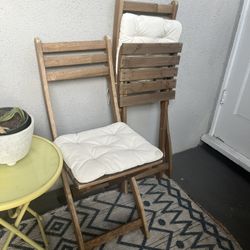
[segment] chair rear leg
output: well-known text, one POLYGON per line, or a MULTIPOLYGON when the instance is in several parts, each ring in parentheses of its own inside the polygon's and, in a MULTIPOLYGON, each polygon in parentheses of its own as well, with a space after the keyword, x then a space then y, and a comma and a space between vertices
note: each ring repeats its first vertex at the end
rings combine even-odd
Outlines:
POLYGON ((149 238, 149 233, 146 219, 145 210, 144 212, 144 207, 140 194, 139 190, 135 177, 133 177, 130 179, 130 183, 132 191, 132 192, 134 196, 137 208, 138 214, 141 219, 142 223, 142 229, 144 234, 146 238, 149 238))
POLYGON ((173 167, 172 158, 172 154, 169 154, 168 163, 167 175, 170 179, 172 177, 173 167))
MULTIPOLYGON (((120 111, 122 122, 127 123, 127 107, 123 107, 119 109, 121 110, 120 111)), ((120 187, 120 191, 123 193, 127 194, 128 192, 128 181, 126 180, 122 182, 120 187)))
POLYGON ((163 178, 164 172, 165 171, 162 171, 156 174, 157 179, 159 179, 163 178))
MULTIPOLYGON (((163 101, 160 103, 161 111, 160 122, 159 141, 159 147, 162 151, 164 155, 165 160, 168 165, 167 169, 165 173, 169 177, 171 178, 172 174, 173 167, 172 160, 172 147, 171 140, 169 123, 168 116, 168 108, 169 102, 167 101, 163 101)), ((156 177, 161 177, 163 176, 163 172, 162 172, 156 177)))
POLYGON ((166 173, 169 178, 173 177, 172 176, 173 168, 173 164, 172 157, 173 159, 172 148, 171 138, 170 134, 169 123, 167 123, 167 139, 165 145, 165 149, 167 158, 167 162, 168 166, 167 171, 166 173))
POLYGON ((73 222, 75 233, 75 234, 79 249, 82 250, 86 250, 85 246, 84 248, 84 243, 79 222, 77 215, 76 209, 75 208, 73 199, 70 187, 67 176, 67 174, 63 168, 62 173, 62 179, 63 181, 65 194, 68 205, 71 215, 73 222))

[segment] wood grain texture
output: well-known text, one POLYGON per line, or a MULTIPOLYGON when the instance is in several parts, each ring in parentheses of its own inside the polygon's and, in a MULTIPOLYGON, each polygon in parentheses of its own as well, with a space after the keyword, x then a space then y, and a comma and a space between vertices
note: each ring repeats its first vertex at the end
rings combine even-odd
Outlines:
POLYGON ((143 56, 123 56, 121 57, 121 61, 120 68, 133 68, 148 67, 167 66, 174 65, 178 65, 180 60, 180 56, 174 55, 173 56, 167 55, 153 55, 149 56, 145 55, 143 56))
POLYGON ((119 43, 120 27, 122 17, 123 13, 124 4, 124 0, 116 0, 115 8, 114 13, 113 31, 112 48, 113 63, 114 67, 116 65, 117 55, 117 48, 119 43))
POLYGON ((167 54, 171 53, 175 54, 181 52, 182 48, 182 43, 135 43, 125 43, 121 46, 120 53, 123 55, 143 55, 162 54, 167 54))
POLYGON ((120 69, 120 81, 125 81, 144 80, 157 79, 161 78, 172 77, 176 76, 178 72, 178 69, 175 67, 163 67, 159 68, 151 68, 127 69, 120 69))
POLYGON ((171 2, 172 8, 172 12, 171 19, 176 19, 178 8, 178 2, 177 1, 173 1, 171 2))
POLYGON ((153 167, 137 175, 136 174, 136 178, 137 180, 147 177, 157 175, 159 173, 166 173, 168 168, 168 164, 167 163, 163 163, 163 164, 153 167))
POLYGON ((79 221, 76 210, 74 204, 74 202, 71 191, 67 175, 67 173, 64 168, 61 175, 63 183, 64 191, 66 198, 68 206, 71 216, 73 223, 74 230, 78 246, 79 249, 82 250, 86 250, 87 248, 85 246, 80 226, 79 221))
POLYGON ((120 99, 120 106, 122 107, 127 106, 125 107, 139 105, 143 104, 152 103, 165 100, 174 99, 175 95, 175 91, 170 91, 168 92, 163 92, 148 94, 144 94, 125 96, 121 96, 120 99))
POLYGON ((160 138, 159 142, 159 146, 162 151, 164 155, 164 161, 168 163, 168 167, 166 173, 170 178, 172 175, 173 168, 172 155, 172 147, 170 131, 169 122, 169 115, 168 108, 169 102, 167 101, 162 101, 160 105, 161 109, 160 114, 160 135, 159 133, 160 138))
POLYGON ((64 42, 48 43, 44 43, 42 44, 42 48, 44 53, 66 52, 81 51, 102 50, 104 50, 106 47, 105 42, 101 40, 96 40, 98 41, 86 41, 68 42, 64 42))
POLYGON ((110 39, 109 39, 107 35, 105 38, 107 51, 108 52, 108 56, 109 74, 109 78, 110 78, 108 82, 109 86, 109 92, 111 96, 111 104, 113 113, 114 121, 115 122, 120 122, 121 120, 120 112, 119 107, 117 93, 116 84, 115 80, 113 63, 112 56, 112 47, 110 39))
POLYGON ((141 197, 140 193, 135 177, 132 177, 130 180, 130 184, 132 192, 134 196, 136 204, 139 217, 140 219, 141 217, 142 224, 142 228, 143 232, 147 239, 148 237, 149 239, 149 233, 147 224, 146 217, 144 209, 144 206, 141 197))
POLYGON ((161 4, 151 3, 139 2, 129 1, 125 1, 124 4, 124 12, 140 13, 141 14, 145 13, 150 14, 156 15, 157 14, 169 15, 172 16, 173 8, 174 7, 170 4, 164 4, 166 5, 161 4))
POLYGON ((84 78, 89 78, 93 77, 106 76, 109 74, 109 68, 105 66, 95 66, 93 67, 80 68, 72 69, 62 69, 55 71, 47 72, 47 77, 48 81, 53 81, 68 80, 84 78))
POLYGON ((115 238, 130 232, 141 227, 142 223, 141 219, 137 219, 133 221, 119 227, 111 231, 96 237, 96 238, 93 239, 86 242, 86 248, 87 250, 91 250, 98 246, 110 241, 115 238))
POLYGON ((119 89, 120 94, 123 95, 133 94, 138 93, 142 93, 152 91, 164 90, 174 88, 176 87, 176 81, 175 79, 165 80, 159 79, 161 80, 149 81, 137 81, 131 82, 127 84, 120 84, 119 89))
POLYGON ((120 181, 125 179, 129 179, 130 177, 135 176, 141 173, 141 172, 145 172, 146 170, 150 169, 155 166, 157 166, 163 163, 163 161, 161 158, 160 160, 132 168, 125 171, 120 172, 113 175, 107 175, 100 178, 92 182, 88 183, 81 183, 77 182, 74 178, 73 180, 79 190, 88 190, 94 187, 104 183, 111 183, 116 180, 120 181))
POLYGON ((58 56, 45 56, 44 60, 45 66, 46 68, 53 67, 65 66, 80 65, 87 64, 104 63, 108 61, 108 57, 107 54, 103 54, 105 53, 101 54, 86 55, 82 55, 58 56))
POLYGON ((57 130, 54 115, 52 108, 51 100, 48 86, 48 82, 46 72, 44 61, 43 51, 42 46, 41 40, 39 38, 35 38, 34 40, 37 58, 39 71, 40 75, 41 82, 43 90, 43 93, 45 101, 46 108, 49 120, 50 128, 53 140, 57 137, 57 130))

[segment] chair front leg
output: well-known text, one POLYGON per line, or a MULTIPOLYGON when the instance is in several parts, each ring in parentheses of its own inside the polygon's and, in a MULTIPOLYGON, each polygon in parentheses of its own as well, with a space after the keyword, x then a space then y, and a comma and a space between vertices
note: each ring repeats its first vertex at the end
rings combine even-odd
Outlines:
POLYGON ((149 238, 149 233, 146 218, 143 202, 141 198, 140 192, 136 181, 135 177, 133 177, 130 179, 130 183, 132 191, 132 192, 134 196, 137 208, 138 214, 141 219, 142 223, 142 229, 144 234, 146 238, 149 238))
POLYGON ((80 226, 76 210, 75 208, 73 199, 66 171, 63 168, 62 173, 62 178, 64 186, 65 195, 67 200, 68 205, 71 215, 75 232, 77 242, 80 250, 86 250, 85 246, 84 245, 83 237, 82 235, 80 226))

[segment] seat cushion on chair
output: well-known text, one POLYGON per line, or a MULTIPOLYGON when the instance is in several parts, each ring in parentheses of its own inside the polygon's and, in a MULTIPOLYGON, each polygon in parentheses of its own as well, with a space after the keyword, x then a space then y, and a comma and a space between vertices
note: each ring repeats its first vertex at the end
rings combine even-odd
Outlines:
POLYGON ((178 42, 181 34, 182 28, 181 23, 176 20, 171 20, 159 17, 139 15, 129 13, 125 13, 122 17, 120 29, 119 45, 121 46, 122 43, 159 43, 178 42))
POLYGON ((62 152, 64 160, 72 172, 77 181, 81 183, 86 183, 97 179, 103 176, 120 172, 143 164, 152 162, 160 159, 163 157, 163 153, 157 148, 148 142, 141 136, 134 131, 126 124, 121 122, 117 122, 107 126, 74 134, 62 135, 55 140, 55 144, 58 145, 62 152))

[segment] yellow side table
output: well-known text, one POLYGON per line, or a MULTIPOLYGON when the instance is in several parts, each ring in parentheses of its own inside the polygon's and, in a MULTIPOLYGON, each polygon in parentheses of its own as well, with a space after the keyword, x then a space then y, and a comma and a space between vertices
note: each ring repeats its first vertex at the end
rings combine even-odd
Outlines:
POLYGON ((49 141, 39 136, 33 136, 31 149, 28 155, 13 166, 9 166, 0 164, 0 211, 8 210, 9 216, 16 219, 13 226, 1 218, 0 219, 0 225, 6 228, 9 232, 6 242, 4 243, 3 250, 7 249, 14 235, 18 236, 36 249, 42 250, 43 248, 38 244, 20 231, 18 227, 25 213, 27 212, 37 219, 37 220, 46 249, 48 248, 48 243, 42 224, 42 217, 39 215, 29 207, 30 202, 43 194, 50 189, 61 174, 63 163, 63 159, 61 153, 55 145, 49 141), (13 211, 14 207, 16 211, 13 211))

